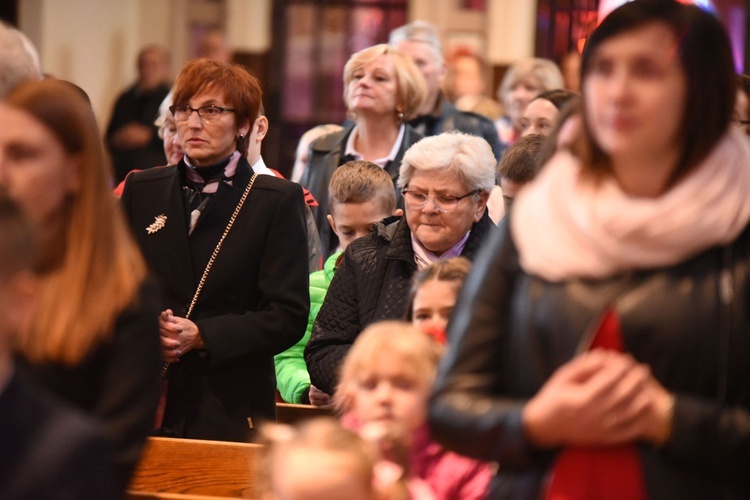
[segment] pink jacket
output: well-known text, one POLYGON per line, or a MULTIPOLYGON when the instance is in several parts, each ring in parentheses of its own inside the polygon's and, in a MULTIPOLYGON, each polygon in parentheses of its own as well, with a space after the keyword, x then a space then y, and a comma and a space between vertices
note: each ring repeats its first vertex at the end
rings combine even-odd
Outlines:
POLYGON ((431 440, 429 430, 426 424, 414 433, 410 453, 410 462, 411 472, 428 483, 438 500, 451 500, 455 499, 466 500, 484 499, 487 495, 487 490, 491 475, 490 465, 446 450, 439 444, 431 440))
MULTIPOLYGON (((439 444, 431 440, 429 429, 426 423, 413 433, 409 454, 409 467, 411 478, 408 482, 412 500, 427 500, 431 497, 423 491, 423 485, 414 479, 422 480, 432 491, 436 500, 474 500, 485 499, 492 473, 488 463, 475 460, 446 450, 439 444)), ((356 431, 360 431, 361 423, 353 412, 348 412, 341 417, 342 426, 356 431)))

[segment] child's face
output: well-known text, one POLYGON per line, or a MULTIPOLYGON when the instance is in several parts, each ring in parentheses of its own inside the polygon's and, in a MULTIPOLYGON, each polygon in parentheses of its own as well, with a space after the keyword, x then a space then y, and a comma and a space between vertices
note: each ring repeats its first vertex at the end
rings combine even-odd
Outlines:
POLYGON ((396 356, 391 355, 387 356, 383 355, 372 361, 371 367, 361 369, 356 378, 352 409, 362 424, 377 422, 395 424, 407 431, 414 431, 426 421, 426 410, 431 378, 425 374, 417 374, 405 369, 403 360, 396 356))
POLYGON ((457 293, 456 284, 452 282, 432 279, 425 282, 420 286, 414 296, 413 305, 412 324, 423 332, 428 333, 434 330, 445 331, 453 308, 457 298, 457 293))
POLYGON ((372 225, 391 215, 383 210, 377 200, 371 200, 361 203, 340 203, 331 207, 332 215, 327 216, 329 222, 333 230, 339 238, 341 250, 345 250, 348 245, 357 238, 364 236, 372 232, 372 225))

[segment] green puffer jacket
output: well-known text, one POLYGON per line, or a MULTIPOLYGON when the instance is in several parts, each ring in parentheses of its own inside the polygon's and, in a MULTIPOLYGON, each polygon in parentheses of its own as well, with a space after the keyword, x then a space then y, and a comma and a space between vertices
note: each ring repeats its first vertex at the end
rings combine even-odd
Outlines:
POLYGON ((278 391, 285 402, 299 404, 308 391, 311 383, 304 357, 304 350, 310 338, 313 325, 327 293, 330 284, 339 263, 343 251, 339 251, 330 256, 326 261, 322 270, 311 273, 309 279, 310 309, 306 331, 302 339, 292 347, 274 357, 278 391))

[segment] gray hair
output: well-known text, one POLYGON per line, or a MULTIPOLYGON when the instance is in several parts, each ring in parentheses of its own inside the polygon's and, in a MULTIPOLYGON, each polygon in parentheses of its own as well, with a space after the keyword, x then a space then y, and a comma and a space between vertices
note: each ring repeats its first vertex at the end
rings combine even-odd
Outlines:
POLYGON ((154 123, 155 126, 158 127, 158 134, 161 139, 164 139, 164 129, 166 125, 166 122, 171 112, 170 113, 169 107, 172 105, 173 95, 172 89, 170 91, 159 106, 159 114, 154 123))
POLYGON ((491 191, 495 184, 495 171, 497 163, 490 146, 483 138, 458 132, 447 132, 439 135, 424 138, 409 148, 405 154, 400 169, 397 184, 400 190, 407 186, 416 170, 428 171, 445 170, 453 172, 465 183, 469 190, 491 191))
POLYGON ((426 44, 432 48, 438 60, 442 60, 443 58, 441 43, 435 26, 425 21, 418 20, 395 29, 390 32, 389 37, 388 44, 396 48, 400 42, 404 41, 421 42, 426 44))
POLYGON ((0 99, 6 96, 16 87, 28 80, 41 80, 41 70, 38 52, 32 43, 22 32, 0 20, 0 99))

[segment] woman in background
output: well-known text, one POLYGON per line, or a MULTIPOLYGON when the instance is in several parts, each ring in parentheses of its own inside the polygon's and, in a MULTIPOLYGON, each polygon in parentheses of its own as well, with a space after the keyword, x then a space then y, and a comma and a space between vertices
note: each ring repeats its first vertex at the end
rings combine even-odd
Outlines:
POLYGON ((39 233, 42 270, 37 304, 29 328, 20 337, 19 348, 25 367, 36 380, 57 395, 96 419, 115 448, 113 463, 117 466, 119 490, 123 491, 136 464, 144 441, 152 426, 156 405, 160 363, 157 319, 160 303, 156 289, 146 281, 146 267, 107 184, 113 174, 104 154, 98 128, 89 102, 78 88, 60 80, 46 80, 25 84, 15 89, 0 105, 0 118, 4 124, 0 131, 0 188, 20 205, 39 233))
POLYGON ((750 364, 750 321, 746 312, 750 282, 750 145, 739 130, 729 129, 736 89, 729 41, 719 21, 701 9, 673 1, 635 0, 612 12, 589 37, 582 63, 584 144, 579 158, 565 151, 555 156, 518 196, 504 238, 493 239, 475 265, 456 308, 449 333, 456 349, 448 354, 432 398, 431 422, 435 438, 453 450, 502 464, 491 486, 492 498, 744 498, 750 490, 750 364))
MULTIPOLYGON (((338 240, 325 219, 329 213, 327 189, 333 172, 347 161, 356 160, 366 160, 378 165, 389 173, 395 186, 402 158, 409 147, 423 137, 406 122, 415 117, 426 98, 427 91, 423 76, 411 58, 396 49, 382 43, 353 54, 344 67, 344 101, 354 124, 341 131, 327 135, 312 143, 307 166, 299 182, 309 190, 320 205, 313 211, 321 238, 324 259, 337 250, 338 240)), ((396 192, 399 207, 403 205, 400 192, 396 192)))
POLYGON ((498 97, 503 104, 505 115, 495 123, 502 144, 506 147, 512 144, 521 134, 523 129, 521 121, 524 110, 531 100, 544 91, 563 88, 563 77, 557 65, 551 60, 540 58, 528 58, 517 61, 511 65, 504 77, 498 90, 498 97))

